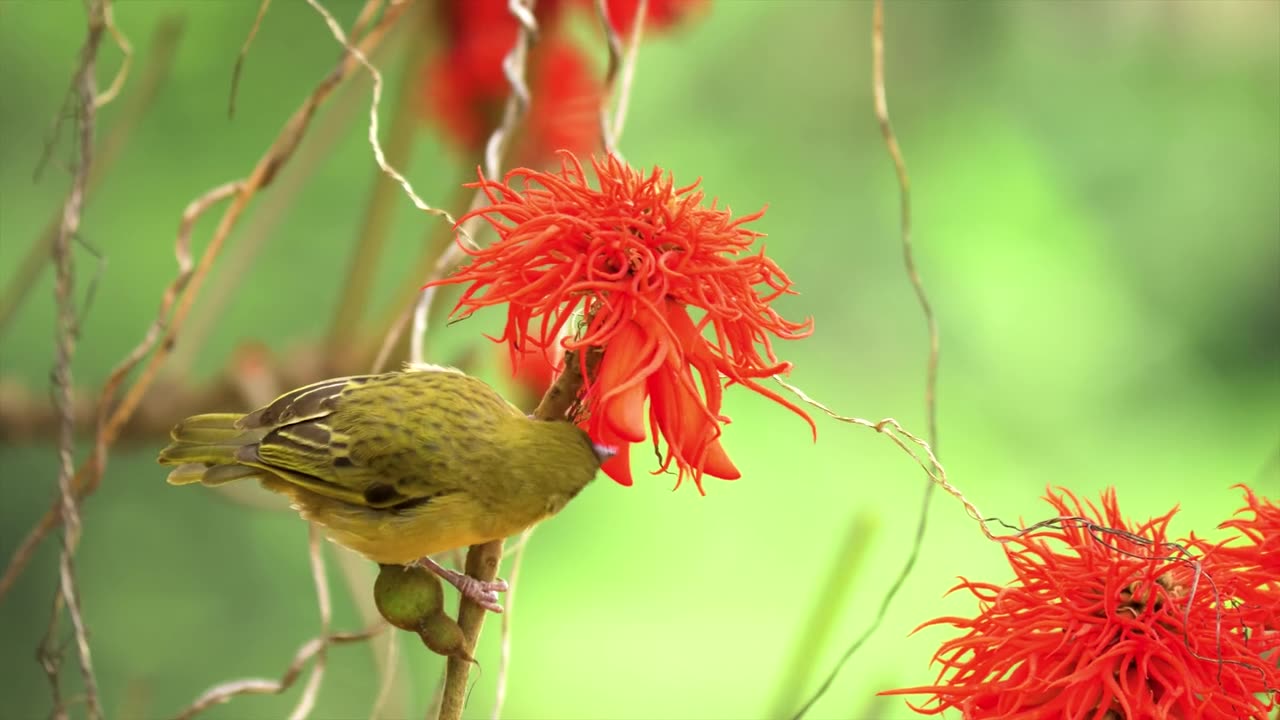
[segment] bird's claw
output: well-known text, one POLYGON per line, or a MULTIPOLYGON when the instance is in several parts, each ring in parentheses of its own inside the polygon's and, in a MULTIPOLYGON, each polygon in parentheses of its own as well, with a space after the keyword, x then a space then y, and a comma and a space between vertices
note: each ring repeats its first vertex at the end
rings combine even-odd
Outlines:
POLYGON ((458 589, 462 596, 491 612, 500 613, 504 611, 503 607, 497 602, 499 593, 508 591, 510 586, 505 580, 498 578, 492 581, 484 581, 442 566, 427 556, 414 563, 425 568, 436 574, 458 589))
POLYGON ((504 610, 498 602, 498 593, 509 591, 509 584, 504 580, 499 578, 492 581, 484 581, 459 573, 456 581, 450 579, 451 584, 455 585, 462 595, 489 611, 501 614, 504 610))

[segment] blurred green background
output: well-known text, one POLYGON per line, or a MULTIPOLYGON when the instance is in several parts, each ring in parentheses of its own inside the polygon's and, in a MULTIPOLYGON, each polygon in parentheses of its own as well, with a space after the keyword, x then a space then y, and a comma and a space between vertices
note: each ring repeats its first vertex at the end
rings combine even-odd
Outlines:
MULTIPOLYGON (((887 20, 888 98, 914 184, 916 253, 941 324, 940 451, 951 477, 988 515, 1033 521, 1051 514, 1039 497, 1052 484, 1089 497, 1116 485, 1124 511, 1140 520, 1182 505, 1172 531, 1209 533, 1240 504, 1239 481, 1275 497, 1280 470, 1280 2, 891 3, 887 20)), ((822 420, 816 446, 801 423, 749 392, 728 393, 725 445, 745 476, 734 484, 709 480, 706 497, 656 476, 624 489, 603 478, 533 537, 519 583, 506 718, 756 718, 776 713, 798 635, 854 516, 865 513, 877 525, 850 593, 825 605, 832 623, 797 699, 867 625, 909 550, 924 483, 919 469, 882 436, 822 420)), ((924 325, 900 263, 896 183, 871 110, 869 2, 715 1, 709 14, 643 45, 622 149, 633 164, 664 166, 744 213, 769 204, 758 230, 803 294, 780 301, 784 315, 816 317, 815 337, 780 348, 797 365, 791 379, 841 412, 874 419, 891 416, 923 435, 924 325)), ((244 676, 277 677, 318 625, 303 524, 291 513, 249 509, 209 490, 169 488, 153 458, 163 436, 118 447, 100 489, 86 504, 78 572, 104 704, 113 717, 169 717, 214 683, 244 676)), ((86 209, 82 238, 108 258, 81 335, 74 376, 86 397, 143 334, 175 269, 171 247, 183 206, 210 187, 246 174, 288 116, 335 61, 338 50, 319 17, 303 3, 273 4, 246 64, 234 122, 225 113, 231 68, 258 6, 250 2, 118 2, 115 19, 139 51, 132 82, 147 63, 148 36, 164 16, 185 20, 170 76, 86 209)), ((210 334, 176 379, 193 387, 216 375, 240 343, 257 340, 278 351, 326 334, 375 174, 365 136, 368 79, 361 75, 332 101, 276 188, 259 197, 227 251, 254 231, 270 236, 208 328, 210 334), (273 226, 260 227, 283 185, 297 192, 273 226)), ((84 36, 80 3, 10 0, 0 3, 0 276, 4 284, 61 200, 67 183, 65 139, 38 183, 31 177, 84 36)), ((974 611, 967 596, 942 597, 959 575, 1002 583, 1009 569, 951 497, 934 498, 923 555, 879 631, 846 668, 811 717, 909 717, 900 700, 874 703, 874 690, 933 681, 929 658, 947 630, 909 631, 927 618, 974 611)), ((34 658, 55 585, 57 540, 49 540, 0 610, 0 672, 5 718, 46 717, 48 685, 34 658)), ((57 462, 50 442, 0 445, 0 556, 6 558, 53 497, 57 462)), ((0 375, 44 398, 53 356, 52 273, 46 270, 16 321, 0 336, 0 375)), ((366 717, 378 684, 367 645, 334 648, 315 718, 366 717)), ((434 223, 402 200, 379 272, 375 316, 416 283, 403 271, 434 223)), ((423 123, 407 173, 423 196, 443 202, 476 161, 450 152, 423 123)), ((401 674, 388 717, 422 717, 442 663, 413 640, 403 640, 401 674)), ((488 717, 498 668, 498 622, 488 623, 468 715, 488 717)), ((302 684, 283 697, 240 697, 205 718, 283 718, 302 684)), ((493 317, 450 326, 436 344, 443 362, 493 327, 493 317)), ((377 58, 394 89, 404 50, 424 31, 411 21, 377 58)), ((330 564, 339 630, 362 625, 335 563, 330 564)), ((101 137, 110 132, 132 86, 101 113, 101 137)), ((99 75, 105 85, 121 56, 107 42, 99 75)), ((82 289, 97 261, 77 250, 82 289)), ((349 24, 358 4, 345 0, 330 5, 349 24)), ((194 245, 202 250, 214 223, 199 224, 194 245)), ((65 682, 77 687, 69 655, 65 682)))

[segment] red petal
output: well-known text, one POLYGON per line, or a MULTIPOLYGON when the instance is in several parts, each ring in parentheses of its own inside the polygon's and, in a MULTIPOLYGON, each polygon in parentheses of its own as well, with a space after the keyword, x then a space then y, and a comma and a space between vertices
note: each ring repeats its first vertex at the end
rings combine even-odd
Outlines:
POLYGON ((725 480, 734 480, 741 477, 741 473, 729 458, 718 439, 712 441, 708 447, 703 469, 706 474, 725 480))
POLYGON ((626 442, 639 442, 645 440, 644 415, 645 381, 645 367, 656 348, 656 342, 647 342, 643 332, 636 323, 628 320, 615 336, 602 357, 598 374, 590 392, 599 400, 594 412, 599 414, 604 422, 626 442))
POLYGON ((644 424, 644 410, 645 386, 638 384, 627 389, 603 405, 603 419, 619 437, 629 443, 641 442, 645 439, 644 424))

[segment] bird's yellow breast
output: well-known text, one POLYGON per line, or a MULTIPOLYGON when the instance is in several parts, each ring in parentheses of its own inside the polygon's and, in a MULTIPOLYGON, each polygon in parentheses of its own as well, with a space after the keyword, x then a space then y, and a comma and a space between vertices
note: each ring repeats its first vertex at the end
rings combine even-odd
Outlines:
POLYGON ((380 564, 407 564, 420 558, 454 549, 504 538, 521 531, 531 523, 497 514, 466 492, 455 492, 433 498, 421 505, 399 511, 376 510, 347 504, 305 490, 285 481, 270 479, 262 483, 270 489, 292 497, 294 506, 304 518, 321 526, 332 540, 380 564))

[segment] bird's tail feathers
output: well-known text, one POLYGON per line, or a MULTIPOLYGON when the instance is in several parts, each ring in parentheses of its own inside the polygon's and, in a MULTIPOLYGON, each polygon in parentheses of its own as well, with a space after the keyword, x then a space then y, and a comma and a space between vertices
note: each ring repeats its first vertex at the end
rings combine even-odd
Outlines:
POLYGON ((242 414, 221 413, 192 416, 176 425, 171 432, 172 442, 159 453, 159 463, 177 466, 168 475, 168 483, 176 485, 199 483, 214 486, 241 479, 260 476, 261 470, 237 464, 237 453, 242 447, 259 442, 265 433, 261 430, 245 430, 237 426, 242 414))

